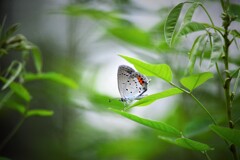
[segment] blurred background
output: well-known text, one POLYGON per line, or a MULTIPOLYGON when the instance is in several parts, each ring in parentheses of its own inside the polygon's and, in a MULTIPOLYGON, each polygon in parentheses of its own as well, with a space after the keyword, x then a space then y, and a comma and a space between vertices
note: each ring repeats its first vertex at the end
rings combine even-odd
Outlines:
MULTIPOLYGON (((50 81, 34 81, 26 85, 33 98, 30 103, 30 108, 41 108, 54 110, 54 114, 50 117, 31 117, 25 120, 17 132, 1 151, 0 155, 9 159, 23 160, 32 159, 38 160, 47 159, 70 160, 82 159, 139 160, 176 159, 180 160, 191 159, 205 159, 203 154, 178 147, 167 143, 157 138, 158 132, 140 125, 113 113, 108 110, 109 107, 122 109, 123 105, 117 99, 109 102, 109 98, 120 98, 117 85, 117 70, 119 65, 124 64, 132 66, 118 56, 120 54, 140 59, 150 63, 166 63, 172 67, 175 82, 184 76, 188 62, 188 52, 197 34, 186 37, 178 42, 175 48, 169 48, 164 40, 163 28, 166 17, 172 7, 183 1, 169 0, 67 0, 38 1, 24 0, 20 1, 8 0, 0 0, 0 22, 6 17, 5 27, 9 26, 15 23, 21 23, 19 33, 23 34, 27 39, 39 47, 42 54, 44 72, 54 71, 62 74, 74 80, 79 85, 78 89, 70 89, 50 81)), ((208 154, 214 159, 228 159, 230 154, 225 143, 208 130, 207 125, 211 123, 205 112, 203 112, 191 98, 183 94, 176 96, 162 99, 146 107, 134 107, 130 112, 142 117, 165 122, 183 131, 189 137, 208 144, 212 147, 218 146, 217 151, 212 151, 208 154)), ((199 89, 196 95, 218 119, 225 120, 225 110, 223 94, 219 80, 217 76, 199 89)), ((0 111, 0 142, 5 138, 21 118, 20 114, 4 106, 0 111)), ((214 21, 215 25, 221 26, 221 11, 220 1, 203 1, 214 21)), ((171 87, 163 81, 150 77, 151 81, 147 94, 157 93, 171 87)), ((4 70, 11 60, 19 56, 15 51, 1 59, 1 70, 4 70)), ((194 21, 210 22, 202 10, 198 9, 193 17, 194 21)), ((200 71, 208 71, 208 61, 204 61, 201 67, 195 66, 200 71)), ((238 52, 233 46, 232 55, 240 56, 238 52)), ((237 108, 233 115, 236 120, 240 112, 237 108)), ((26 68, 33 71, 33 65, 30 61, 26 68)), ((240 97, 237 95, 235 105, 239 104, 240 97)), ((239 65, 239 60, 236 60, 231 66, 239 65)), ((232 25, 239 30, 239 24, 232 25)), ((232 2, 239 4, 238 0, 232 2)))

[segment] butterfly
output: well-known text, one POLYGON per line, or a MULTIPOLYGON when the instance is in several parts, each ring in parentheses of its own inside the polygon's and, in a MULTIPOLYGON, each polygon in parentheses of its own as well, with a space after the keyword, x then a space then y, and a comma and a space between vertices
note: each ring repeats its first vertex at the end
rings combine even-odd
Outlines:
POLYGON ((149 82, 148 78, 140 73, 135 71, 135 70, 130 67, 126 65, 120 65, 118 69, 117 80, 118 78, 118 89, 121 96, 121 99, 119 99, 123 102, 126 102, 127 104, 133 101, 134 100, 138 100, 144 97, 144 95, 143 95, 147 90, 147 89, 149 82))

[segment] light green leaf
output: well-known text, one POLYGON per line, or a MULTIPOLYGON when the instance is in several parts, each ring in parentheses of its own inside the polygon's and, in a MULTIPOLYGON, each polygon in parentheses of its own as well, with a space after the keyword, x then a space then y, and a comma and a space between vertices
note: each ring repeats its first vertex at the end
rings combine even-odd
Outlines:
POLYGON ((178 94, 182 93, 182 91, 177 88, 172 88, 167 90, 166 90, 162 92, 150 95, 143 98, 139 100, 130 106, 130 107, 139 106, 145 106, 150 104, 159 99, 164 98, 178 94))
MULTIPOLYGON (((191 74, 194 68, 197 57, 198 56, 203 55, 204 53, 205 47, 206 49, 207 41, 208 40, 207 37, 208 37, 207 34, 203 34, 203 35, 198 36, 195 40, 189 53, 189 57, 188 72, 191 74)), ((201 60, 203 57, 204 56, 201 56, 201 60)))
POLYGON ((164 64, 150 64, 133 58, 121 55, 119 55, 130 63, 133 64, 138 71, 147 76, 155 76, 160 78, 168 82, 171 82, 172 78, 172 73, 171 69, 168 65, 164 64))
POLYGON ((211 58, 211 62, 209 67, 212 67, 218 60, 221 56, 223 51, 223 43, 221 37, 218 33, 213 33, 212 36, 212 50, 210 60, 211 58))
POLYGON ((76 82, 69 78, 61 74, 53 72, 49 72, 47 73, 42 73, 36 74, 28 73, 24 74, 24 77, 25 81, 40 80, 50 80, 64 85, 71 88, 76 89, 78 86, 76 82))
POLYGON ((22 84, 14 82, 13 81, 10 85, 10 88, 18 95, 28 102, 31 100, 31 96, 28 91, 22 84))
POLYGON ((170 12, 168 16, 164 27, 164 31, 165 39, 169 46, 173 46, 171 45, 174 43, 174 39, 175 37, 174 36, 177 24, 177 22, 179 18, 182 8, 184 3, 179 3, 178 5, 173 8, 170 12))
POLYGON ((199 5, 199 2, 196 2, 192 4, 191 7, 190 6, 186 13, 184 17, 183 23, 185 24, 191 22, 193 15, 196 9, 199 5))
POLYGON ((216 125, 212 125, 210 126, 211 130, 212 130, 222 138, 228 141, 233 144, 238 145, 236 146, 240 147, 240 130, 238 129, 232 129, 224 127, 221 127, 216 125))
POLYGON ((202 23, 194 22, 191 22, 187 23, 184 25, 183 26, 179 32, 178 36, 181 36, 189 34, 194 32, 201 31, 205 30, 206 28, 202 23))
POLYGON ((36 70, 37 70, 37 73, 41 73, 42 69, 42 60, 41 53, 38 47, 37 48, 36 46, 32 48, 33 58, 36 70))
POLYGON ((181 136, 180 131, 179 131, 175 128, 169 125, 162 122, 159 122, 147 119, 142 118, 126 112, 113 109, 110 108, 110 110, 114 111, 114 112, 119 114, 138 123, 154 129, 156 129, 160 131, 169 136, 181 136))
POLYGON ((114 36, 121 40, 130 44, 138 46, 138 47, 151 48, 153 47, 153 44, 151 40, 150 34, 136 27, 132 26, 120 26, 122 27, 117 27, 108 29, 108 32, 112 34, 114 36))
POLYGON ((13 72, 9 78, 7 79, 5 84, 3 85, 2 90, 6 89, 19 75, 21 73, 22 69, 23 68, 22 63, 21 63, 17 61, 13 61, 9 67, 7 72, 9 72, 7 73, 13 72), (16 69, 13 68, 16 66, 16 69))
POLYGON ((210 72, 206 72, 198 74, 197 74, 182 78, 180 81, 183 86, 190 90, 190 92, 194 89, 201 85, 208 80, 208 79, 213 78, 213 74, 210 72))
POLYGON ((177 139, 161 136, 159 136, 159 138, 167 142, 174 144, 178 146, 192 150, 199 151, 204 151, 211 150, 214 148, 211 148, 206 144, 196 141, 186 138, 177 138, 177 139))
POLYGON ((31 109, 33 110, 29 110, 26 114, 26 117, 37 116, 51 116, 55 113, 51 110, 37 109, 31 109))

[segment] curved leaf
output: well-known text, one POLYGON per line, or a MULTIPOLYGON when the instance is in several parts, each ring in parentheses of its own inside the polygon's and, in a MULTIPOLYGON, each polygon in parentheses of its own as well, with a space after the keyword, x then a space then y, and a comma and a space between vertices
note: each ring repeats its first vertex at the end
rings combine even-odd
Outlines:
POLYGON ((139 106, 145 106, 150 104, 159 99, 164 98, 178 94, 182 93, 184 91, 179 90, 181 89, 176 88, 172 88, 167 90, 166 90, 162 92, 150 95, 143 98, 139 100, 130 106, 130 107, 139 106))
POLYGON ((186 138, 177 138, 177 139, 161 136, 159 136, 159 138, 167 142, 174 144, 178 146, 192 150, 199 151, 204 151, 211 150, 214 149, 210 147, 206 144, 196 141, 186 138))
POLYGON ((172 73, 171 69, 168 65, 164 64, 152 64, 146 63, 142 61, 129 57, 121 55, 120 56, 135 66, 136 69, 143 74, 145 74, 147 76, 155 76, 160 78, 168 82, 171 82, 172 78, 172 73))
POLYGON ((202 55, 201 60, 203 57, 204 51, 206 47, 208 38, 207 34, 203 34, 205 35, 201 35, 196 38, 189 53, 189 58, 188 71, 191 75, 193 69, 195 65, 196 60, 198 55, 202 55))
POLYGON ((213 78, 213 74, 210 72, 206 72, 198 74, 197 74, 182 78, 180 81, 183 86, 190 90, 190 92, 194 89, 201 85, 208 80, 208 79, 213 78))
POLYGON ((13 81, 10 85, 10 87, 14 92, 25 100, 29 102, 31 100, 31 96, 28 91, 22 84, 14 82, 13 81))
POLYGON ((38 47, 34 46, 32 49, 33 57, 34 62, 36 70, 37 70, 37 73, 40 73, 42 70, 42 60, 41 53, 38 47))
POLYGON ((173 8, 170 12, 168 16, 164 27, 164 31, 165 39, 169 46, 173 46, 172 45, 174 41, 174 36, 176 28, 177 22, 179 18, 182 8, 184 4, 185 3, 179 3, 178 5, 173 8))
POLYGON ((186 13, 184 17, 183 22, 185 24, 191 22, 193 15, 196 9, 199 5, 201 3, 198 2, 194 2, 196 3, 193 3, 191 7, 190 6, 186 13))
POLYGON ((212 130, 222 138, 238 146, 239 148, 240 146, 240 130, 238 129, 232 129, 224 127, 221 127, 216 125, 212 125, 210 126, 211 130, 212 130))
POLYGON ((78 87, 77 83, 71 79, 61 74, 56 73, 52 72, 47 72, 49 73, 42 73, 36 74, 28 73, 24 74, 24 77, 25 81, 40 80, 51 80, 64 85, 69 87, 75 89, 78 87))
POLYGON ((126 112, 113 109, 110 108, 110 110, 114 111, 114 112, 119 114, 138 123, 154 129, 156 129, 164 133, 169 136, 181 136, 180 131, 179 131, 175 128, 165 123, 151 120, 142 118, 126 112))
POLYGON ((210 56, 211 62, 209 67, 212 67, 218 60, 221 56, 223 51, 223 43, 221 37, 218 33, 213 33, 212 36, 212 45, 211 58, 210 56))
POLYGON ((206 28, 202 23, 194 22, 189 22, 187 23, 183 26, 179 32, 178 36, 181 36, 189 34, 195 32, 205 30, 206 28))

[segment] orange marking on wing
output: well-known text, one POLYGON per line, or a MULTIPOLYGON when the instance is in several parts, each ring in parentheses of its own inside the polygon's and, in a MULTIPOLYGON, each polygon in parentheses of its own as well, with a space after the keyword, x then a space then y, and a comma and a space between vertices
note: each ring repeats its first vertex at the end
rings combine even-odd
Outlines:
POLYGON ((140 84, 143 85, 144 83, 143 79, 141 78, 143 77, 138 76, 137 78, 140 84))

